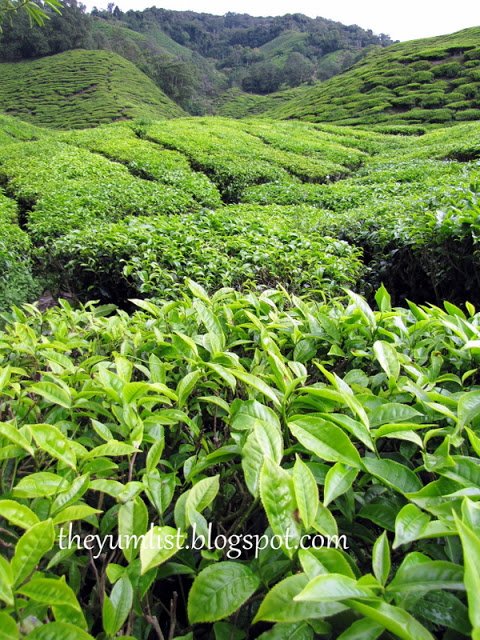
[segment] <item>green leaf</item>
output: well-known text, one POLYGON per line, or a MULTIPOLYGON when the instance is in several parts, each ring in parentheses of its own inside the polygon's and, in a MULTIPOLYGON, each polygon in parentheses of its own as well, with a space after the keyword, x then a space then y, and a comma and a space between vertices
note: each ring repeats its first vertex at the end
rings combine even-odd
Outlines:
POLYGON ((211 504, 217 495, 219 490, 219 475, 205 478, 197 482, 188 492, 185 504, 185 512, 187 525, 192 525, 196 520, 196 514, 201 513, 211 504))
POLYGON ((122 627, 128 617, 133 601, 133 588, 128 578, 124 575, 115 583, 109 598, 105 593, 103 603, 102 612, 103 626, 106 633, 111 636, 115 635, 122 627))
POLYGON ((33 457, 35 452, 34 448, 28 441, 19 429, 13 424, 9 422, 2 422, 0 425, 0 436, 7 438, 11 442, 17 446, 21 447, 26 451, 33 457))
POLYGON ((341 495, 342 495, 350 489, 358 474, 358 469, 353 469, 348 467, 339 461, 334 466, 330 468, 325 477, 324 492, 324 499, 323 503, 325 507, 331 502, 341 495))
POLYGON ((317 512, 313 526, 316 531, 323 535, 330 536, 330 537, 338 535, 338 528, 337 523, 333 515, 330 510, 321 503, 319 503, 317 512))
POLYGON ((281 427, 279 419, 275 412, 269 407, 255 400, 243 401, 237 399, 232 404, 232 408, 230 424, 233 430, 242 431, 247 430, 252 431, 260 421, 267 429, 267 425, 281 432, 281 427))
POLYGON ((188 617, 191 624, 206 622, 214 622, 225 618, 231 615, 245 603, 252 594, 256 591, 260 584, 259 578, 245 565, 233 562, 218 562, 202 570, 194 581, 189 593, 188 602, 188 617))
POLYGON ((94 640, 93 636, 72 624, 64 622, 50 622, 36 628, 28 634, 28 640, 94 640))
POLYGON ((414 605, 409 607, 409 611, 417 618, 423 618, 432 622, 439 627, 446 627, 460 633, 464 636, 471 637, 471 625, 468 619, 468 609, 458 597, 446 591, 429 591, 417 599, 414 595, 415 601, 414 605))
POLYGON ((203 301, 207 304, 210 304, 210 300, 206 291, 202 286, 191 279, 187 278, 185 281, 186 286, 189 288, 193 296, 203 301))
POLYGON ((49 497, 57 493, 62 486, 67 486, 67 481, 61 476, 48 472, 38 472, 26 476, 19 481, 13 490, 14 497, 22 499, 27 498, 49 497))
POLYGON ((299 558, 302 566, 311 579, 319 575, 323 575, 331 573, 336 573, 344 575, 351 578, 357 578, 345 552, 332 548, 325 547, 313 548, 307 550, 303 549, 299 549, 299 558))
POLYGON ((373 346, 374 353, 380 365, 389 379, 397 380, 400 373, 400 364, 397 352, 391 344, 385 341, 377 340, 373 346))
POLYGON ((19 636, 19 632, 15 620, 11 616, 4 612, 0 612, 0 640, 18 640, 19 636))
POLYGON ((301 529, 296 514, 298 508, 292 479, 287 471, 270 459, 266 458, 262 467, 260 478, 260 497, 273 533, 281 538, 283 550, 289 557, 293 556, 301 534, 301 529))
POLYGON ((295 597, 295 601, 323 602, 341 602, 355 597, 364 598, 372 598, 376 594, 369 588, 359 584, 356 580, 342 574, 335 573, 323 574, 312 579, 300 593, 295 597))
POLYGON ((307 586, 309 581, 305 574, 297 574, 288 577, 277 584, 269 591, 262 602, 258 611, 252 623, 254 624, 259 621, 278 622, 296 622, 306 620, 312 618, 322 618, 337 614, 345 608, 337 603, 323 603, 299 602, 293 599, 307 586))
POLYGON ((378 581, 384 586, 389 576, 391 566, 390 549, 386 532, 384 531, 377 539, 374 545, 372 556, 372 566, 374 574, 378 581))
POLYGON ((139 496, 121 505, 118 514, 118 533, 120 538, 123 542, 122 547, 122 551, 127 561, 130 562, 137 556, 139 549, 138 541, 142 539, 139 537, 146 533, 148 526, 148 513, 146 505, 139 496))
POLYGON ((80 611, 81 609, 75 594, 65 581, 65 576, 58 579, 35 577, 16 591, 35 601, 49 606, 64 605, 80 611))
POLYGON ((13 524, 24 529, 28 529, 39 522, 37 515, 28 507, 14 500, 0 500, 0 517, 4 518, 13 524))
POLYGON ((416 593, 424 591, 448 589, 455 590, 464 590, 464 572, 463 567, 450 562, 438 560, 439 561, 429 561, 406 565, 400 567, 391 583, 388 585, 388 591, 402 592, 408 592, 412 591, 416 593))
POLYGON ((464 429, 466 430, 472 448, 477 456, 480 457, 480 437, 476 435, 476 433, 472 430, 468 428, 464 429))
POLYGON ((55 534, 52 520, 49 519, 34 525, 21 537, 17 543, 11 564, 16 586, 20 585, 30 575, 42 558, 53 546, 55 539, 55 534))
POLYGON ((321 418, 313 416, 307 416, 305 417, 298 417, 288 424, 289 428, 292 433, 303 446, 321 459, 333 462, 342 462, 352 467, 361 468, 361 461, 358 452, 342 429, 332 424, 321 418))
POLYGON ((99 457, 117 457, 126 455, 130 455, 138 450, 137 448, 127 443, 116 440, 112 440, 102 445, 100 445, 89 451, 87 455, 82 460, 88 460, 99 457))
POLYGON ((0 555, 0 600, 4 602, 8 606, 13 606, 14 602, 12 587, 14 582, 13 572, 10 564, 7 559, 0 555))
POLYGON ((89 474, 84 474, 84 475, 77 477, 66 490, 57 494, 52 504, 50 512, 53 517, 55 515, 82 497, 89 487, 90 478, 89 474))
POLYGON ((178 530, 167 526, 161 527, 157 526, 149 529, 142 541, 140 548, 141 574, 145 573, 149 570, 165 562, 179 551, 183 546, 186 539, 186 534, 180 534, 178 530))
POLYGON ((242 449, 242 467, 247 487, 254 497, 258 496, 259 481, 261 469, 266 456, 280 464, 283 454, 283 439, 280 429, 275 425, 270 422, 263 421, 259 421, 254 423, 253 431, 248 435, 246 442, 242 449))
POLYGON ((319 503, 318 490, 317 484, 314 476, 306 464, 297 456, 295 464, 293 468, 293 483, 295 496, 300 516, 306 530, 310 530, 314 522, 318 508, 319 503))
POLYGON ((40 382, 30 386, 29 390, 41 396, 50 402, 68 409, 72 408, 72 401, 71 394, 64 388, 54 383, 48 382, 40 382))
POLYGON ((403 494, 412 493, 421 490, 422 485, 416 474, 402 464, 386 458, 382 459, 367 457, 363 459, 363 463, 368 472, 374 476, 384 484, 397 491, 403 494))
POLYGON ((75 469, 76 465, 76 456, 70 441, 66 437, 58 428, 53 425, 47 424, 35 424, 28 426, 37 445, 41 449, 47 452, 48 454, 64 463, 65 465, 75 469))
POLYGON ((262 380, 256 376, 238 369, 232 369, 231 372, 237 378, 246 385, 255 389, 269 399, 276 407, 280 407, 280 402, 278 398, 273 389, 262 380))
POLYGON ((395 521, 395 537, 393 545, 393 550, 404 544, 412 542, 420 538, 426 527, 430 521, 430 516, 426 514, 413 504, 407 504, 399 512, 395 521))
POLYGON ((480 415, 480 391, 473 391, 462 394, 458 402, 457 412, 458 418, 458 429, 461 430, 466 425, 471 423, 476 417, 480 415))
POLYGON ((386 403, 374 408, 370 414, 370 422, 372 427, 375 427, 391 423, 398 423, 407 422, 422 416, 422 414, 408 405, 393 402, 391 403, 386 403))
POLYGON ((56 525, 66 522, 70 522, 80 520, 84 520, 103 512, 86 504, 79 504, 75 505, 71 505, 60 511, 53 517, 53 524, 56 525))
POLYGON ((391 305, 391 297, 386 289, 383 284, 379 288, 375 294, 375 300, 381 312, 389 312, 392 310, 391 305))
POLYGON ((461 521, 454 512, 455 522, 462 546, 465 570, 464 577, 464 582, 467 593, 469 618, 475 633, 480 634, 480 537, 469 527, 461 521))
MULTIPOLYGON (((311 625, 305 622, 298 622, 296 623, 277 623, 269 630, 260 635, 257 640, 314 640, 314 631, 311 625)), ((328 633, 329 628, 327 624, 316 621, 317 625, 324 624, 324 634, 328 633)))
POLYGON ((369 618, 362 618, 364 619, 357 620, 347 629, 338 636, 337 640, 377 640, 382 634, 384 630, 383 625, 375 623, 369 618))
POLYGON ((434 638, 426 628, 422 625, 405 610, 388 604, 380 600, 374 600, 367 602, 352 599, 354 600, 347 600, 346 604, 351 608, 362 615, 369 618, 403 640, 434 640, 434 638))
POLYGON ((180 381, 177 386, 176 393, 178 397, 178 408, 180 409, 184 407, 188 398, 195 387, 195 386, 202 375, 202 371, 198 370, 189 373, 183 377, 180 381))

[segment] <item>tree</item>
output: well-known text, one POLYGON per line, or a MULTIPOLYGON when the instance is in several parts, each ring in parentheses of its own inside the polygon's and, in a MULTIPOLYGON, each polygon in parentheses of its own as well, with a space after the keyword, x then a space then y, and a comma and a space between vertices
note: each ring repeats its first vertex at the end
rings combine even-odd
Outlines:
POLYGON ((252 67, 248 75, 242 80, 242 88, 248 92, 262 94, 267 94, 275 91, 280 87, 282 80, 282 72, 277 66, 269 62, 263 62, 252 66, 252 67))
POLYGON ((290 53, 286 61, 283 71, 285 81, 290 87, 294 87, 306 82, 312 80, 314 74, 315 68, 312 62, 308 60, 305 56, 298 52, 295 51, 290 53))

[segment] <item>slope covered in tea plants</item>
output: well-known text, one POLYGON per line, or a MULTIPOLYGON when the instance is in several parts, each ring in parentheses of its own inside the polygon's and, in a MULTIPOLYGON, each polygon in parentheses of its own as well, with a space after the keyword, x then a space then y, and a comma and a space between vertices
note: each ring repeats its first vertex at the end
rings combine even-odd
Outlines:
MULTIPOLYGON (((212 289, 223 284, 268 286, 279 283, 298 291, 355 284, 361 272, 360 249, 368 268, 364 275, 371 284, 386 281, 397 298, 413 294, 415 287, 431 299, 458 295, 458 268, 470 276, 478 269, 467 239, 461 239, 462 224, 454 225, 444 235, 435 208, 455 202, 455 189, 462 189, 467 199, 476 195, 469 187, 478 177, 477 125, 457 126, 454 138, 441 131, 413 140, 329 126, 261 121, 237 122, 225 119, 180 119, 145 125, 120 124, 74 133, 54 134, 29 143, 6 146, 0 154, 0 172, 9 195, 18 201, 23 221, 54 288, 73 289, 82 295, 91 288, 91 294, 120 302, 137 293, 169 295, 179 290, 184 276, 192 276, 212 289), (454 267, 442 260, 443 253, 460 256, 454 267), (50 171, 53 162, 59 172, 50 171)), ((472 294, 475 282, 469 276, 460 282, 472 294)), ((4 131, 12 131, 12 120, 7 120, 4 131)))
POLYGON ((4 119, 4 137, 17 141, 0 147, 0 176, 6 195, 16 201, 22 228, 33 242, 36 271, 50 290, 71 291, 84 299, 91 296, 125 305, 131 296, 178 296, 185 277, 192 277, 212 291, 223 285, 241 288, 284 286, 292 292, 331 295, 346 285, 368 293, 385 282, 396 300, 477 299, 480 274, 475 226, 479 173, 478 123, 470 123, 410 138, 329 125, 259 120, 236 121, 223 118, 181 118, 155 122, 118 123, 89 130, 38 134, 18 124, 17 138, 12 138, 13 119, 4 119))
POLYGON ((264 97, 241 94, 234 96, 232 101, 225 101, 220 109, 220 113, 237 117, 262 112, 270 118, 294 118, 317 122, 327 121, 339 124, 417 124, 448 123, 478 119, 480 104, 480 26, 448 35, 397 44, 381 49, 375 49, 351 69, 322 83, 264 97))
POLYGON ((0 64, 0 111, 16 116, 41 126, 64 129, 88 127, 119 120, 143 117, 156 119, 183 115, 183 110, 171 100, 144 74, 130 62, 111 52, 76 50, 32 61, 0 64))

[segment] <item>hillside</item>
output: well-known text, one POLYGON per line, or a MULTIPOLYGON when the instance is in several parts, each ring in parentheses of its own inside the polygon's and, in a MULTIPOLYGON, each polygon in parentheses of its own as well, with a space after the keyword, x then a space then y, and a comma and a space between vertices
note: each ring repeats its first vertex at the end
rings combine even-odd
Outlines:
POLYGON ((371 46, 384 46, 392 42, 385 34, 378 36, 355 25, 348 26, 321 18, 312 19, 301 14, 293 14, 277 17, 254 17, 244 14, 228 13, 222 16, 186 11, 172 11, 153 7, 142 11, 114 12, 114 17, 106 12, 94 12, 94 17, 129 28, 148 37, 154 46, 163 46, 166 39, 170 52, 188 60, 179 48, 195 54, 190 59, 195 68, 202 61, 215 67, 220 74, 215 80, 211 67, 207 76, 214 93, 229 86, 241 87, 250 92, 270 93, 282 86, 294 86, 317 79, 323 80, 340 72, 362 57, 371 46), (173 41, 176 45, 176 51, 170 46, 173 41))
POLYGON ((4 25, 0 37, 0 61, 13 62, 33 59, 79 49, 112 51, 131 61, 171 98, 192 114, 211 113, 215 99, 230 87, 239 87, 249 92, 266 94, 281 89, 328 78, 351 66, 371 49, 390 44, 391 40, 384 34, 378 35, 354 25, 346 25, 321 18, 312 18, 299 14, 263 18, 231 13, 221 16, 185 11, 170 11, 153 7, 142 11, 129 11, 124 13, 112 4, 105 11, 93 10, 91 15, 85 12, 85 7, 74 0, 67 0, 60 15, 51 13, 51 19, 42 27, 32 26, 25 15, 19 14, 4 25))
POLYGON ((63 129, 87 127, 119 120, 137 117, 164 118, 182 115, 182 109, 167 97, 149 78, 130 62, 111 52, 75 50, 33 61, 0 64, 0 110, 38 125, 63 129))
POLYGON ((232 101, 224 98, 219 109, 220 114, 238 117, 262 113, 273 118, 297 118, 316 122, 325 121, 340 124, 436 124, 479 119, 480 102, 480 26, 448 35, 397 44, 381 50, 373 50, 353 68, 323 83, 318 83, 314 86, 297 88, 294 92, 279 93, 268 96, 249 96, 241 93, 233 96, 232 101))
POLYGON ((172 99, 192 113, 210 111, 212 98, 225 89, 227 82, 226 76, 216 69, 214 62, 205 58, 198 53, 178 43, 169 36, 156 24, 148 25, 142 33, 129 28, 124 22, 114 19, 93 18, 91 22, 91 47, 112 51, 131 61, 154 81, 172 99))

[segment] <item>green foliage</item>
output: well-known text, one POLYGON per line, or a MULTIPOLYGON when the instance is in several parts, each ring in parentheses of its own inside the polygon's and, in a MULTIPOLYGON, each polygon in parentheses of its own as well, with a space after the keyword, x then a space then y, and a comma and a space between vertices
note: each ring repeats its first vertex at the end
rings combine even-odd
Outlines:
POLYGON ((247 295, 223 288, 210 297, 200 285, 188 280, 181 300, 137 303, 141 310, 132 315, 89 304, 74 310, 66 301, 42 314, 33 306, 12 309, 0 339, 0 520, 5 543, 0 560, 1 627, 13 638, 31 629, 30 638, 90 638, 103 626, 106 636, 145 638, 154 627, 173 636, 210 629, 237 637, 246 632, 274 634, 303 625, 306 637, 377 637, 385 631, 404 640, 475 636, 478 632, 478 504, 479 407, 478 374, 480 316, 470 304, 466 313, 453 305, 392 308, 386 289, 376 292, 378 310, 352 291, 347 298, 319 304, 276 290, 247 295), (262 544, 282 535, 282 544, 262 544), (208 534, 218 547, 206 548, 208 534), (77 545, 66 548, 73 534, 77 545))
POLYGON ((118 120, 136 117, 158 118, 180 116, 184 112, 175 104, 138 69, 131 63, 111 52, 75 50, 33 61, 0 64, 2 82, 0 88, 0 110, 42 126, 67 129, 93 126, 118 120))
POLYGON ((232 207, 214 212, 191 213, 187 216, 156 217, 152 218, 138 217, 114 224, 92 224, 87 235, 82 228, 76 229, 54 242, 50 250, 53 261, 64 265, 65 271, 64 277, 70 285, 86 289, 91 287, 91 295, 105 294, 120 302, 128 290, 130 296, 140 294, 150 296, 179 295, 185 276, 193 276, 211 291, 222 286, 241 287, 269 287, 281 284, 292 291, 338 292, 340 287, 354 284, 362 271, 359 251, 345 242, 326 237, 322 232, 312 232, 307 223, 303 229, 292 228, 291 221, 294 210, 283 211, 281 207, 232 207))
POLYGON ((4 309, 13 304, 20 304, 38 293, 38 286, 32 273, 31 242, 27 234, 18 227, 17 220, 17 211, 16 202, 6 197, 0 190, 0 309, 4 309))
MULTIPOLYGON (((51 290, 74 291, 82 297, 92 295, 124 305, 130 296, 177 296, 185 277, 193 277, 210 290, 223 286, 264 288, 281 284, 296 292, 332 292, 345 285, 369 292, 385 282, 397 302, 405 298, 461 301, 466 297, 477 301, 476 280, 479 274, 475 204, 478 179, 478 125, 474 123, 426 132, 415 127, 393 135, 322 124, 252 120, 237 121, 215 118, 179 119, 157 122, 143 120, 66 133, 48 132, 4 116, 0 123, 7 144, 0 150, 0 175, 9 197, 16 199, 24 228, 9 227, 11 246, 33 240, 36 273, 48 279, 51 290)), ((28 283, 14 286, 2 305, 34 298, 28 283)))

